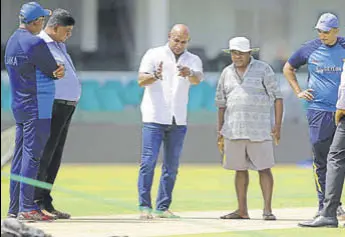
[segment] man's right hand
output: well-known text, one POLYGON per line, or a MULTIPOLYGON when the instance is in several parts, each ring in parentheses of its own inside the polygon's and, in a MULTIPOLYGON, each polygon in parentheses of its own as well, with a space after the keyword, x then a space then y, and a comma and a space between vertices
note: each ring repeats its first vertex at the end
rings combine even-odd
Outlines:
POLYGON ((279 144, 280 140, 281 126, 278 124, 277 124, 272 128, 271 135, 272 137, 275 145, 277 146, 279 144))
POLYGON ((307 89, 297 94, 297 97, 301 99, 304 99, 310 101, 314 99, 314 97, 312 93, 313 91, 313 89, 307 89))
POLYGON ((57 69, 53 72, 53 76, 56 78, 60 79, 64 77, 65 73, 65 69, 64 65, 60 64, 59 64, 57 69))

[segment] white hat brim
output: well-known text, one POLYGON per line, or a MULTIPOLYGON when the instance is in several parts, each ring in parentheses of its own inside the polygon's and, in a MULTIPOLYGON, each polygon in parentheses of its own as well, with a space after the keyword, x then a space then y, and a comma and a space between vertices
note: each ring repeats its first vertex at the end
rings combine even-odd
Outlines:
POLYGON ((253 48, 251 49, 250 49, 246 51, 241 50, 237 49, 222 49, 223 52, 227 53, 231 53, 231 50, 234 50, 242 52, 256 52, 260 50, 260 48, 253 48))

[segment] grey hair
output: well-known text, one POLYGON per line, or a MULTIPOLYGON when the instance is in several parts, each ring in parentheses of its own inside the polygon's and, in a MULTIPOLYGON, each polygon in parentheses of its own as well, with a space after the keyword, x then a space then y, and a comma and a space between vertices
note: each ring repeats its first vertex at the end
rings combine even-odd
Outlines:
POLYGON ((75 22, 75 20, 70 13, 70 12, 64 9, 59 8, 54 10, 47 23, 48 28, 49 27, 53 27, 57 25, 64 26, 74 26, 75 22))
POLYGON ((19 15, 19 24, 29 25, 31 23, 37 20, 38 19, 35 19, 29 22, 26 22, 25 17, 23 15, 19 15))

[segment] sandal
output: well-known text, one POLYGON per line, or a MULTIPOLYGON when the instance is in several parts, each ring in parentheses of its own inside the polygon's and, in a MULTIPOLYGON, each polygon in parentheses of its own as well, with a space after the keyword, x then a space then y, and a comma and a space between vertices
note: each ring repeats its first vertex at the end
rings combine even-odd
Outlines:
POLYGON ((180 216, 176 215, 171 211, 170 210, 162 211, 156 210, 155 215, 155 217, 160 218, 170 218, 168 219, 180 218, 180 216))
POLYGON ((141 212, 139 218, 139 219, 144 220, 154 219, 153 218, 153 217, 151 213, 143 212, 141 212))
POLYGON ((240 214, 236 211, 231 213, 230 213, 220 217, 220 219, 250 219, 249 216, 244 216, 238 215, 240 214))
POLYGON ((263 216, 263 220, 268 220, 269 221, 276 220, 276 216, 274 214, 270 213, 265 214, 264 212, 263 216))

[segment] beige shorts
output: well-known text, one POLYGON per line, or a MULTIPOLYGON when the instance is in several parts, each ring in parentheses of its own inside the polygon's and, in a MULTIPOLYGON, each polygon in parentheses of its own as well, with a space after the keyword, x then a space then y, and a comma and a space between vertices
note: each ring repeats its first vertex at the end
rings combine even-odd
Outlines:
POLYGON ((262 170, 273 167, 275 163, 274 157, 273 146, 272 141, 254 142, 247 140, 234 140, 224 139, 224 153, 222 163, 223 168, 233 170, 249 170, 247 169, 256 170, 262 170))

